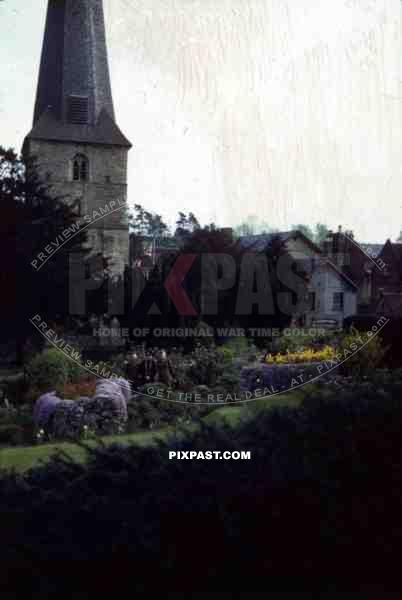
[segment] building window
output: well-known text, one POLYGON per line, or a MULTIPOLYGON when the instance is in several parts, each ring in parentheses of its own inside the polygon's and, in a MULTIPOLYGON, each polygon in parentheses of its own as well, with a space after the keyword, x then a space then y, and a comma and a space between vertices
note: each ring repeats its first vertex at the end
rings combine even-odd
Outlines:
POLYGON ((311 310, 314 311, 316 310, 316 292, 310 292, 310 300, 311 310))
POLYGON ((89 174, 89 166, 88 159, 84 155, 80 154, 76 155, 73 161, 73 181, 87 181, 89 174))
POLYGON ((342 311, 343 311, 344 307, 344 293, 342 292, 334 292, 333 295, 333 303, 332 310, 337 312, 342 311))
POLYGON ((105 178, 105 182, 107 183, 111 183, 111 177, 110 175, 106 175, 105 178))

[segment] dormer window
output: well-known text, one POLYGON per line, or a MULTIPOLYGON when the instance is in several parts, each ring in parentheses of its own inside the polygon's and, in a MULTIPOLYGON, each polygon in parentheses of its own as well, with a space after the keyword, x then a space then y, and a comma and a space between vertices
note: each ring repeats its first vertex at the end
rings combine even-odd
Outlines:
POLYGON ((75 156, 73 163, 73 181, 87 181, 89 174, 89 165, 87 157, 81 154, 75 156))

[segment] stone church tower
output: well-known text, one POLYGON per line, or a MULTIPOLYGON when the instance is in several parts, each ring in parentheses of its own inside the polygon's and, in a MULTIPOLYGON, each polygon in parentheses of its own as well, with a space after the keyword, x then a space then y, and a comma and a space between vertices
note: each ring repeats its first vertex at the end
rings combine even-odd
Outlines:
MULTIPOLYGON (((107 207, 112 210, 125 202, 127 198, 127 157, 131 144, 116 125, 109 73, 103 7, 102 0, 49 0, 32 129, 25 140, 24 151, 35 159, 40 176, 55 197, 64 197, 73 204, 78 204, 80 217, 91 217, 91 222, 97 219, 95 211, 107 207)), ((125 208, 101 219, 88 228, 88 245, 95 251, 111 257, 113 272, 121 272, 129 257, 129 237, 125 208)))

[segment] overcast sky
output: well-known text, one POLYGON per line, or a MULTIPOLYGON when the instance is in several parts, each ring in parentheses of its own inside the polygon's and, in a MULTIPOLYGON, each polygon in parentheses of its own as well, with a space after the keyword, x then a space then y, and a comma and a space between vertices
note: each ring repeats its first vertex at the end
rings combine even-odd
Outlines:
MULTIPOLYGON (((361 241, 381 242, 397 236, 402 227, 402 33, 400 0, 104 0, 113 90, 118 124, 133 144, 129 160, 129 201, 161 213, 171 223, 178 211, 193 211, 202 222, 216 221, 219 225, 233 225, 254 214, 274 227, 287 230, 292 224, 323 222, 336 229, 338 223, 353 229, 361 241)), ((0 73, 0 144, 19 148, 31 125, 47 0, 5 0, 0 3, 0 34, 2 57, 0 73)))

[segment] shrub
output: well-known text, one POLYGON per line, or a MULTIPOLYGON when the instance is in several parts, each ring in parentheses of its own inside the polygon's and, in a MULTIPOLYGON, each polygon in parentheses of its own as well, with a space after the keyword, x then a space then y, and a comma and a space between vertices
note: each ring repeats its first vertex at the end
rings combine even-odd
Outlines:
POLYGON ((214 347, 197 346, 190 356, 190 365, 188 369, 187 374, 193 385, 204 385, 211 386, 215 385, 218 378, 223 372, 224 363, 222 354, 214 347))
POLYGON ((233 363, 229 363, 231 364, 225 365, 222 375, 219 376, 213 391, 216 393, 220 393, 233 394, 240 391, 240 377, 241 369, 233 363))
POLYGON ((6 431, 7 427, 18 427, 19 432, 18 435, 10 435, 8 442, 1 442, 10 445, 16 445, 24 443, 30 444, 33 440, 34 426, 32 415, 32 409, 30 405, 20 405, 16 406, 10 405, 9 407, 0 409, 0 427, 4 427, 4 431, 6 431))
MULTIPOLYGON (((27 370, 30 386, 28 397, 29 401, 34 401, 43 393, 49 391, 56 391, 61 398, 70 399, 93 395, 95 391, 97 377, 96 374, 92 375, 86 370, 57 349, 52 348, 34 357, 27 366, 27 370)), ((118 374, 121 372, 116 365, 111 365, 107 363, 96 363, 99 374, 104 368, 106 372, 118 374)))
POLYGON ((35 406, 35 420, 37 427, 43 428, 47 436, 58 439, 78 439, 83 436, 85 432, 90 431, 97 435, 109 435, 121 433, 125 430, 127 419, 127 400, 126 395, 119 386, 109 381, 98 379, 94 398, 82 397, 75 400, 63 399, 47 394, 39 399, 35 406))
POLYGON ((18 425, 14 424, 9 424, 5 425, 0 425, 0 445, 18 445, 23 443, 24 439, 24 431, 22 427, 18 425))
POLYGON ((286 354, 275 354, 277 355, 268 354, 266 358, 266 363, 271 364, 300 363, 306 363, 324 361, 329 360, 335 356, 336 352, 334 348, 326 344, 322 349, 313 350, 315 349, 305 349, 292 352, 286 352, 286 354))
POLYGON ((21 376, 8 377, 3 385, 4 391, 3 393, 7 398, 10 403, 16 405, 23 403, 26 394, 28 389, 28 383, 23 375, 19 375, 21 376))
MULTIPOLYGON (((225 425, 206 427, 190 435, 170 439, 157 447, 115 446, 91 450, 86 466, 59 457, 45 467, 35 469, 24 475, 4 475, 0 479, 0 528, 2 532, 1 563, 21 563, 13 576, 13 584, 29 585, 34 592, 77 587, 73 561, 94 561, 119 570, 119 591, 124 583, 130 593, 178 589, 185 591, 219 589, 266 590, 268 580, 271 589, 298 591, 324 590, 337 592, 345 587, 361 587, 364 581, 375 592, 400 588, 398 558, 402 551, 402 521, 400 503, 402 476, 400 433, 402 426, 401 389, 381 396, 360 386, 360 393, 335 393, 324 399, 318 394, 300 407, 268 410, 231 431, 225 425), (250 451, 252 460, 168 460, 170 451, 250 451), (205 547, 208 551, 208 577, 205 577, 205 547), (62 567, 49 569, 49 559, 62 567)), ((86 568, 82 571, 100 588, 116 589, 116 579, 110 582, 110 569, 86 568)))
POLYGON ((352 326, 349 331, 343 335, 337 347, 336 352, 342 354, 346 359, 340 366, 341 373, 355 377, 360 377, 372 375, 373 370, 383 364, 388 348, 384 347, 380 336, 376 335, 369 338, 367 334, 359 331, 352 326), (345 354, 346 350, 350 353, 354 343, 359 350, 353 351, 353 355, 345 354), (357 341, 359 337, 363 342, 368 341, 362 345, 357 341))
POLYGON ((222 354, 225 364, 228 364, 240 359, 246 361, 255 360, 257 352, 255 345, 247 337, 234 337, 218 348, 218 352, 222 354))
POLYGON ((51 348, 40 354, 37 354, 29 363, 27 367, 27 371, 32 388, 46 391, 58 385, 65 384, 72 380, 73 376, 77 375, 78 366, 62 352, 54 348, 51 348))
POLYGON ((278 337, 274 337, 270 345, 270 351, 273 352, 283 353, 292 352, 299 352, 304 350, 313 348, 317 350, 329 345, 331 346, 335 346, 338 338, 342 334, 342 330, 329 330, 312 336, 307 333, 309 332, 297 332, 301 335, 296 335, 296 329, 290 329, 290 335, 282 335, 278 337))
MULTIPOLYGON (((147 392, 148 386, 142 386, 137 393, 132 396, 128 403, 128 431, 132 432, 144 429, 154 428, 186 422, 197 419, 211 411, 214 407, 206 405, 199 405, 192 403, 174 402, 166 399, 161 399, 154 397, 148 397, 147 392)), ((206 398, 206 392, 211 390, 204 386, 197 386, 191 389, 192 394, 199 393, 206 398)), ((154 389, 163 389, 167 387, 162 384, 153 384, 154 389)), ((169 399, 174 400, 180 398, 173 392, 169 399)))
POLYGON ((0 407, 0 425, 5 425, 14 423, 18 411, 17 410, 13 405, 9 405, 8 407, 0 407))
POLYGON ((90 379, 84 379, 78 382, 69 382, 64 384, 60 384, 56 386, 56 392, 61 398, 66 399, 77 399, 84 396, 87 397, 95 395, 96 385, 96 381, 95 377, 90 379))
POLYGON ((40 396, 35 403, 33 410, 33 418, 34 424, 37 429, 42 428, 49 431, 54 413, 56 409, 61 402, 61 400, 54 392, 50 392, 40 396))

